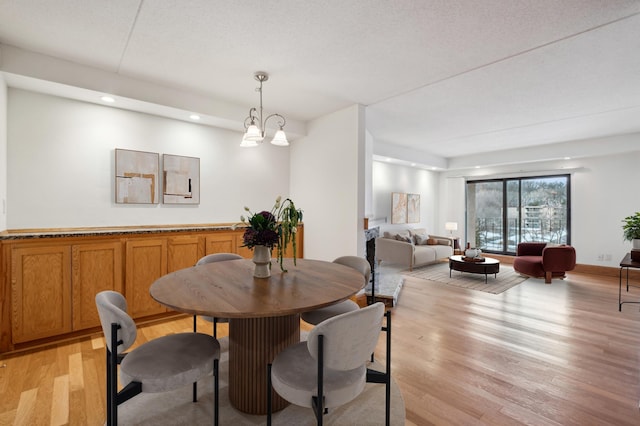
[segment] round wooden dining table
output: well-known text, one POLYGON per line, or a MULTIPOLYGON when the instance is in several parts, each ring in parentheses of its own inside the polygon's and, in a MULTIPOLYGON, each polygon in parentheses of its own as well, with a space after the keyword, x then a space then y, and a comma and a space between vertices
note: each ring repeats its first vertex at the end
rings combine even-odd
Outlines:
MULTIPOLYGON (((267 386, 266 378, 267 366, 281 350, 300 341, 300 313, 331 305, 351 297, 364 287, 363 276, 355 269, 336 263, 316 260, 298 259, 296 266, 291 259, 285 259, 285 267, 289 272, 281 272, 279 266, 274 261, 269 278, 253 278, 254 264, 248 258, 201 265, 184 269, 165 275, 154 282, 150 289, 151 297, 163 305, 179 312, 223 318, 229 318, 229 370, 228 387, 230 403, 238 410, 251 414, 266 414, 267 386)), ((285 408, 289 403, 273 392, 272 401, 274 411, 285 408)))

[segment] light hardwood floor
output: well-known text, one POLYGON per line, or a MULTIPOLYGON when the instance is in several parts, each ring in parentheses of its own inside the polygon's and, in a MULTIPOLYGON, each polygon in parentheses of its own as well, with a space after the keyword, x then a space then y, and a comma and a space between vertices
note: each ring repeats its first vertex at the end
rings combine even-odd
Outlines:
MULTIPOLYGON (((618 312, 616 278, 571 273, 567 280, 545 285, 543 280, 528 281, 499 295, 462 290, 407 277, 393 314, 392 374, 404 395, 407 425, 640 425, 640 316, 639 305, 624 305, 622 312, 618 312)), ((104 425, 104 348, 102 336, 0 359, 0 399, 0 425, 104 425)), ((191 318, 186 318, 140 327, 139 341, 174 332, 191 330, 191 318)), ((640 300, 640 289, 632 289, 627 297, 640 300)), ((201 322, 198 329, 211 332, 211 323, 201 322)), ((384 360, 382 340, 376 358, 384 360)), ((219 334, 226 334, 225 325, 220 325, 219 334)))

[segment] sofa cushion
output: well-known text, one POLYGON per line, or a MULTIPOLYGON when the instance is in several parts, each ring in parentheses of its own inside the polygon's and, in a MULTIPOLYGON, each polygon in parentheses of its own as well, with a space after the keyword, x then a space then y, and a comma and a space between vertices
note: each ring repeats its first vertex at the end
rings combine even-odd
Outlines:
POLYGON ((418 245, 424 245, 428 244, 428 242, 429 238, 427 234, 417 234, 415 235, 414 236, 415 244, 418 245))
POLYGON ((436 238, 437 244, 440 245, 450 246, 451 244, 451 240, 447 239, 442 239, 436 238))
POLYGON ((432 246, 425 245, 416 247, 414 254, 414 266, 418 266, 435 262, 438 258, 438 254, 435 248, 439 246, 432 246))
POLYGON ((538 277, 545 277, 545 272, 542 266, 542 256, 516 256, 513 261, 513 267, 516 271, 529 276, 538 277))
POLYGON ((453 255, 453 248, 449 245, 437 245, 432 247, 435 249, 436 255, 436 259, 447 258, 452 255, 453 255))
POLYGON ((412 237, 409 233, 410 232, 401 232, 395 235, 395 239, 400 241, 407 242, 413 244, 414 244, 414 241, 412 237))

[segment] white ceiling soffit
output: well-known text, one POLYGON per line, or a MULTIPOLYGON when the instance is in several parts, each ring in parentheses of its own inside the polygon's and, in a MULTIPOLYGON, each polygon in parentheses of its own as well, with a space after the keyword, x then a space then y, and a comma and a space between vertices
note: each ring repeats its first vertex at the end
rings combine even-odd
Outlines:
MULTIPOLYGON (((189 101, 201 107, 204 100, 230 104, 244 111, 258 103, 253 72, 265 69, 272 77, 264 86, 264 110, 284 114, 288 121, 305 122, 353 104, 367 105, 367 129, 376 141, 448 159, 475 154, 640 131, 640 0, 481 0, 328 0, 302 3, 295 0, 248 0, 236 3, 219 0, 155 0, 151 1, 117 0, 0 0, 0 43, 117 75, 112 81, 145 82, 137 87, 127 86, 125 96, 161 104, 165 98, 150 94, 153 87, 192 94, 179 108, 189 110, 189 101)), ((72 73, 64 84, 74 86, 72 79, 87 79, 72 73)))

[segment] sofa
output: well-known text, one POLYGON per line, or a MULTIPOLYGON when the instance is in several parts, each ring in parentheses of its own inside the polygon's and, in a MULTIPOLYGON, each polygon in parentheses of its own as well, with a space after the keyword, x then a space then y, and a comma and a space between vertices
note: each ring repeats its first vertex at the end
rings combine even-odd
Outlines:
POLYGON ((424 229, 408 229, 396 232, 384 232, 382 237, 376 238, 376 257, 379 264, 383 262, 408 266, 411 271, 415 267, 437 262, 440 259, 447 258, 453 254, 453 238, 431 235, 424 229))
POLYGON ((565 271, 570 271, 574 269, 576 264, 576 255, 575 250, 572 246, 564 245, 554 245, 538 242, 526 242, 518 244, 516 254, 513 264, 513 269, 520 274, 537 278, 545 277, 545 283, 549 284, 553 278, 565 278, 565 271))

